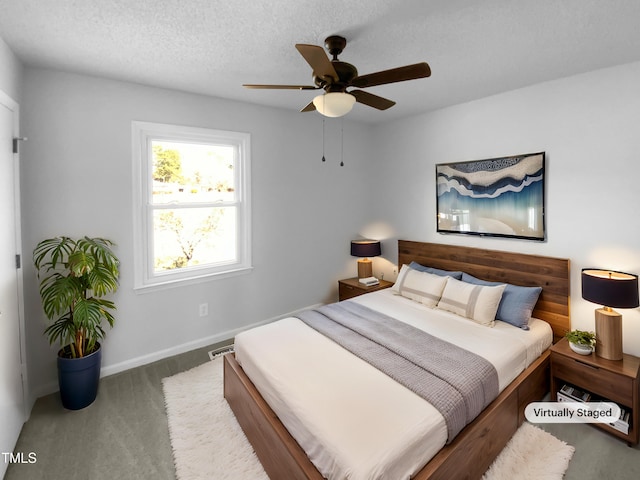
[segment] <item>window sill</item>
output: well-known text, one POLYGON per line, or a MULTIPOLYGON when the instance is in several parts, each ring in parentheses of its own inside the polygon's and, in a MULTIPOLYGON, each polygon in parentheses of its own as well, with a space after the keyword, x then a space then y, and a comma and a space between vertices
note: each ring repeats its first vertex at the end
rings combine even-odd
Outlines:
POLYGON ((140 285, 133 287, 136 294, 145 294, 180 287, 208 282, 237 276, 252 273, 253 267, 249 266, 223 272, 206 274, 199 276, 180 279, 173 279, 146 285, 140 285))

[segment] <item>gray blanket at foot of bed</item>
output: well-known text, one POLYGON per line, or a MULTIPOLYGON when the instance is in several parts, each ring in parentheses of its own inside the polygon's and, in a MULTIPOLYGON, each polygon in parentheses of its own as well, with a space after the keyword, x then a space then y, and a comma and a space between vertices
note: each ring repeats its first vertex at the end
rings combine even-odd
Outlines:
POLYGON ((497 372, 491 363, 480 356, 442 340, 412 326, 354 302, 345 301, 302 312, 296 316, 308 325, 366 361, 432 404, 445 418, 448 431, 448 443, 490 403, 499 393, 497 372))

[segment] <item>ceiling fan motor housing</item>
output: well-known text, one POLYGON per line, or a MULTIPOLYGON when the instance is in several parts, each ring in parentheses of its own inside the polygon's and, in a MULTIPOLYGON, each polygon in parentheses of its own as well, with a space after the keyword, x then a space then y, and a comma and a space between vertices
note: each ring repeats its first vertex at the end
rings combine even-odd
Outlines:
POLYGON ((358 72, 355 66, 346 62, 336 60, 332 60, 331 63, 337 73, 339 80, 334 82, 332 78, 319 77, 314 75, 314 83, 329 92, 333 92, 337 91, 342 92, 349 86, 352 80, 358 76, 358 72))
POLYGON ((352 80, 358 76, 358 72, 355 66, 346 62, 339 61, 337 57, 343 51, 347 43, 346 38, 336 35, 325 38, 325 47, 333 57, 331 63, 335 71, 338 76, 338 80, 334 80, 333 78, 324 76, 319 76, 313 73, 313 77, 315 85, 326 90, 328 92, 345 92, 352 80))

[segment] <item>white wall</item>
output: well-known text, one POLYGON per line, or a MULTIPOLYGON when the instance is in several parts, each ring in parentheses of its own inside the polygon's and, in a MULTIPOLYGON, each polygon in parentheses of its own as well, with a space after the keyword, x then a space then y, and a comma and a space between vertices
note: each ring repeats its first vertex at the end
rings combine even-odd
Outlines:
MULTIPOLYGON (((600 267, 640 274, 640 221, 637 210, 640 203, 640 63, 633 63, 534 86, 380 126, 375 129, 375 178, 372 182, 372 190, 377 193, 369 211, 370 225, 384 225, 388 242, 389 262, 381 264, 388 269, 396 260, 393 244, 396 238, 465 245, 567 258, 571 259, 571 314, 573 328, 594 330, 594 305, 581 298, 580 271, 586 267, 600 267), (546 151, 546 219, 548 239, 545 243, 437 234, 435 220, 435 164, 496 157, 538 151, 546 151)), ((640 309, 622 309, 624 327, 624 352, 640 355, 640 309)))
MULTIPOLYGON (((236 330, 317 303, 337 300, 337 279, 354 274, 355 262, 349 255, 349 240, 359 233, 358 217, 366 208, 367 183, 361 181, 360 171, 371 158, 369 129, 344 121, 344 167, 338 167, 340 120, 327 121, 326 163, 322 163, 322 124, 320 116, 259 107, 241 103, 48 70, 26 68, 24 134, 30 138, 23 151, 23 247, 26 257, 39 240, 58 235, 104 236, 115 241, 122 266, 121 285, 115 299, 118 307, 116 327, 108 334, 103 355, 103 371, 111 373, 164 356, 231 337, 236 330), (249 132, 252 140, 253 273, 154 293, 136 294, 133 290, 133 270, 131 120, 137 120, 249 132), (209 317, 198 317, 198 304, 209 302, 209 317)), ((56 388, 55 351, 42 335, 44 318, 40 308, 35 272, 30 264, 25 267, 25 288, 31 393, 37 396, 56 388)))
MULTIPOLYGON (((345 168, 338 167, 340 120, 327 121, 327 164, 321 164, 321 118, 150 87, 40 69, 25 70, 23 133, 31 138, 23 150, 23 249, 26 256, 40 239, 55 235, 103 235, 116 241, 123 266, 116 327, 110 332, 105 345, 104 369, 108 374, 142 362, 225 338, 237 329, 336 297, 335 279, 353 275, 353 260, 348 254, 348 241, 358 235, 384 239, 383 258, 374 259, 374 274, 392 278, 398 238, 459 244, 570 258, 572 263, 572 318, 574 328, 594 329, 593 310, 596 306, 581 299, 579 274, 582 267, 593 266, 640 273, 639 222, 633 213, 638 203, 635 188, 639 174, 640 62, 530 87, 419 116, 373 127, 345 122, 345 168), (138 295, 132 291, 132 262, 130 122, 135 119, 251 132, 252 138, 254 272, 250 274, 162 292, 138 295), (438 235, 435 231, 435 164, 545 150, 547 155, 547 242, 438 235), (197 305, 208 301, 211 316, 199 319, 197 305)), ((35 396, 55 388, 55 352, 44 340, 36 278, 30 265, 25 266, 30 382, 35 396)), ((624 309, 624 351, 640 356, 640 311, 624 309)))

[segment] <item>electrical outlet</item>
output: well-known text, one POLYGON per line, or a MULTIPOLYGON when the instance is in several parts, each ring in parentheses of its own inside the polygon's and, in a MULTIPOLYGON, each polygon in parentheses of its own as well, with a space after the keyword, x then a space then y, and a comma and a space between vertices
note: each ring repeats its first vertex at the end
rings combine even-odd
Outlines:
POLYGON ((395 266, 393 269, 393 275, 396 276, 397 276, 397 269, 395 266))
POLYGON ((199 305, 199 315, 200 317, 204 317, 208 315, 208 303, 203 303, 199 305))

